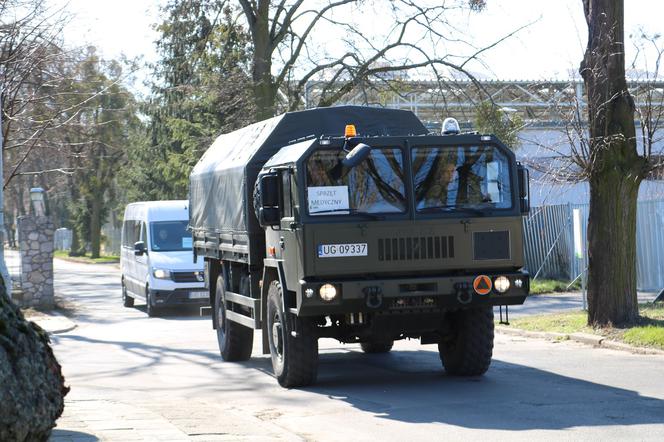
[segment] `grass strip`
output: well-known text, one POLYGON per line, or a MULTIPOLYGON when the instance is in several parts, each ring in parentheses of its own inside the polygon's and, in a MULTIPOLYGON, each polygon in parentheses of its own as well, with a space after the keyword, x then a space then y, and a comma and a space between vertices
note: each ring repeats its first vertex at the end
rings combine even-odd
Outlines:
POLYGON ((566 292, 580 290, 581 287, 580 280, 575 281, 568 289, 570 282, 568 281, 545 279, 536 279, 530 281, 530 294, 533 295, 566 292))
POLYGON ((69 256, 69 252, 60 250, 54 252, 54 257, 65 260, 74 262, 95 264, 104 263, 116 263, 120 260, 119 256, 111 255, 107 255, 96 258, 91 258, 89 253, 84 256, 69 256))
POLYGON ((640 317, 636 324, 626 327, 592 328, 587 325, 587 312, 580 310, 576 310, 560 313, 530 316, 513 319, 510 323, 510 327, 531 331, 564 333, 568 334, 575 333, 589 333, 636 346, 664 349, 664 304, 643 303, 639 305, 640 317))

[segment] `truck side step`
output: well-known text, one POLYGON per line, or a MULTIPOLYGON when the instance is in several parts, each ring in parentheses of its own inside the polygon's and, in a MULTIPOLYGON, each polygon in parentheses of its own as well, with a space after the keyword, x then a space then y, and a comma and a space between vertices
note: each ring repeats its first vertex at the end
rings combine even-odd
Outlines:
POLYGON ((226 300, 235 303, 243 305, 251 308, 255 311, 260 311, 260 305, 261 301, 260 300, 229 291, 225 291, 225 296, 226 300))
POLYGON ((230 291, 225 291, 225 295, 226 301, 241 305, 251 309, 254 317, 243 314, 239 312, 227 310, 226 315, 229 320, 236 322, 248 327, 255 329, 261 328, 261 323, 259 317, 260 312, 261 300, 246 296, 230 291))
POLYGON ((236 312, 226 310, 226 317, 227 319, 253 329, 257 329, 261 328, 260 321, 259 319, 249 317, 236 312))

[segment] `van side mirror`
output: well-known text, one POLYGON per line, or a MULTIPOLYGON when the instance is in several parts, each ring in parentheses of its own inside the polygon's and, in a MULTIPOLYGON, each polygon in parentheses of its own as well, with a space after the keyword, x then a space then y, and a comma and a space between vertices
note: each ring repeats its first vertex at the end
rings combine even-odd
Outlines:
POLYGON ((260 177, 259 186, 259 191, 258 211, 257 215, 259 223, 262 227, 272 226, 276 226, 280 225, 281 214, 281 210, 280 206, 282 187, 280 174, 276 173, 269 173, 260 177))
POLYGON ((517 163, 518 180, 519 186, 519 191, 520 211, 524 214, 529 213, 530 209, 529 190, 529 173, 528 169, 521 164, 517 163))
POLYGON ((147 250, 144 242, 143 241, 139 241, 134 244, 134 252, 135 256, 141 256, 147 252, 147 250))

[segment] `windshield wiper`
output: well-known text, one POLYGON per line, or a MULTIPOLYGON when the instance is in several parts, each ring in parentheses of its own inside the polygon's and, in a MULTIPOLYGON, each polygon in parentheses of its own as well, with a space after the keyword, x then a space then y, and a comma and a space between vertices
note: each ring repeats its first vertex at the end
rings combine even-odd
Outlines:
POLYGON ((358 209, 331 209, 329 210, 317 211, 309 214, 312 216, 323 214, 327 214, 344 212, 351 215, 360 215, 373 220, 381 220, 386 218, 382 215, 361 211, 356 210, 358 209))
POLYGON ((469 213, 473 214, 477 216, 485 216, 486 212, 482 210, 476 208, 466 207, 461 207, 454 205, 439 205, 437 206, 430 206, 416 210, 419 212, 441 211, 450 212, 456 212, 469 213))

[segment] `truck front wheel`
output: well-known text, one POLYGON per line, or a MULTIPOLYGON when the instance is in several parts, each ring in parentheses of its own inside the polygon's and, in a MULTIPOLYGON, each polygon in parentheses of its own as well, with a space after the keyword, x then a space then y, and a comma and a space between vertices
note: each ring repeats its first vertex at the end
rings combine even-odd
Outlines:
POLYGON ((494 335, 493 307, 482 307, 453 312, 449 314, 448 318, 451 322, 450 333, 443 337, 439 343, 438 347, 441 360, 446 372, 451 375, 462 376, 478 376, 484 374, 488 369, 491 363, 494 335))
POLYGON ((237 361, 246 361, 251 357, 254 331, 251 329, 240 324, 227 319, 226 314, 227 304, 225 298, 225 285, 223 276, 219 275, 216 284, 214 308, 217 310, 215 315, 217 336, 220 353, 223 359, 230 362, 237 361))
POLYGON ((318 343, 314 324, 309 320, 297 316, 289 312, 284 312, 282 306, 282 290, 278 281, 273 281, 269 287, 267 303, 268 329, 268 338, 273 368, 276 378, 281 386, 287 388, 299 387, 309 385, 315 382, 317 374, 318 358, 318 343))

